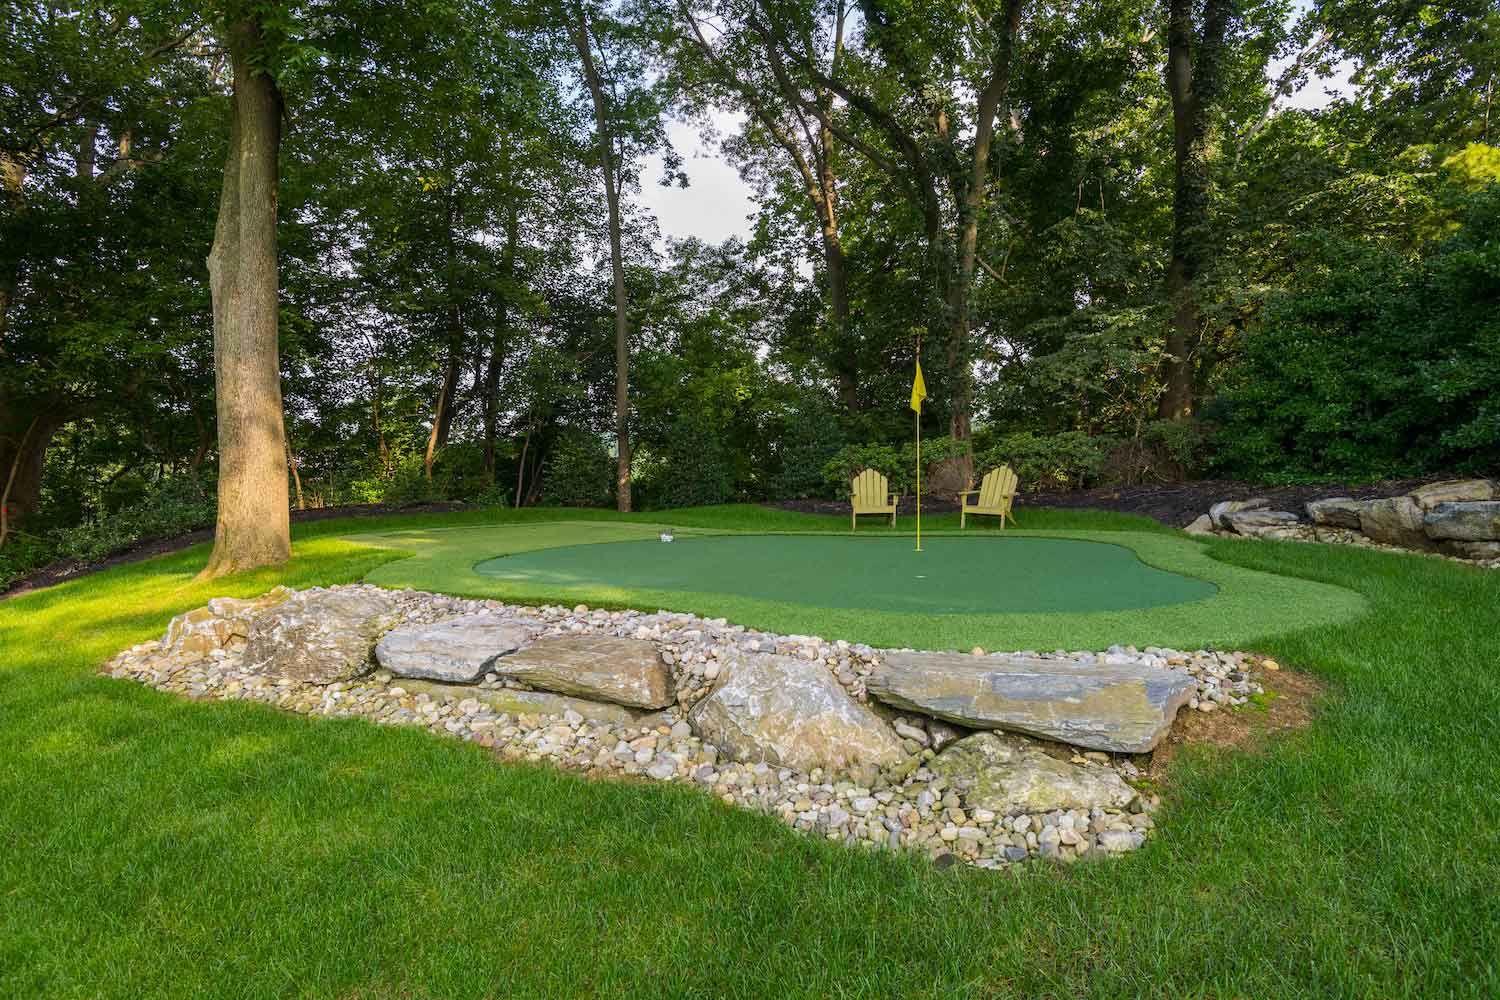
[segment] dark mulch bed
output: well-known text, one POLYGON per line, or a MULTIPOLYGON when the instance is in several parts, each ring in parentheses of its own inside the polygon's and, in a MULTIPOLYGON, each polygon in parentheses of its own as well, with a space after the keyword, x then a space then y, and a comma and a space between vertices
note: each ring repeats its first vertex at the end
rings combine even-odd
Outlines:
MULTIPOLYGON (((1335 484, 1283 486, 1256 485, 1222 480, 1203 480, 1180 484, 1163 484, 1128 487, 1119 486, 1063 492, 1023 493, 1017 497, 1016 507, 1091 508, 1144 515, 1176 528, 1186 526, 1217 502, 1262 497, 1271 501, 1272 508, 1300 513, 1309 500, 1332 497, 1375 499, 1402 495, 1423 484, 1454 478, 1453 476, 1392 480, 1359 485, 1335 484)), ((795 500, 767 504, 777 508, 810 513, 848 515, 848 502, 819 500, 795 500)), ((923 511, 949 514, 958 510, 956 502, 923 497, 923 511)), ((914 499, 907 496, 897 508, 902 515, 915 512, 914 499)))
MULTIPOLYGON (((63 560, 50 564, 14 581, 0 592, 1 600, 115 566, 135 562, 213 539, 213 527, 207 527, 180 535, 144 541, 131 548, 97 561, 63 560)), ((441 513, 469 509, 471 505, 453 502, 440 502, 401 507, 386 505, 352 505, 291 511, 292 523, 312 522, 345 517, 370 517, 401 513, 441 513)))

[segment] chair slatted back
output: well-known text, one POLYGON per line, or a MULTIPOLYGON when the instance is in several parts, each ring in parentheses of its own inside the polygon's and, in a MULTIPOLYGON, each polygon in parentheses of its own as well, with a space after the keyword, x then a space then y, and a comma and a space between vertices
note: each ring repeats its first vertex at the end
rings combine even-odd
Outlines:
POLYGON ((855 508, 887 508, 890 504, 887 478, 874 469, 864 469, 851 482, 851 498, 855 508))
POLYGON ((1014 471, 1007 465, 992 470, 984 476, 979 495, 978 506, 984 508, 1001 508, 1014 498, 1017 490, 1018 478, 1014 471))

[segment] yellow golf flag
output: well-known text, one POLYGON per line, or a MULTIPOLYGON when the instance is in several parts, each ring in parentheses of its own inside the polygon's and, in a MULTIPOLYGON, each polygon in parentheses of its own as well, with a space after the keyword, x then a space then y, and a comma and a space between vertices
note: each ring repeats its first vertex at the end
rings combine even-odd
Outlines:
POLYGON ((922 402, 928 397, 923 376, 919 361, 917 361, 914 380, 912 386, 910 404, 911 409, 920 413, 922 402))

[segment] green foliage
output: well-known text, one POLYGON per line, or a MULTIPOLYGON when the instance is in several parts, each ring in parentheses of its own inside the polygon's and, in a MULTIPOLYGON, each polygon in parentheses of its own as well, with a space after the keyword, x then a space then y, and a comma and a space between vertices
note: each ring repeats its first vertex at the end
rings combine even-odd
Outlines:
POLYGON ((770 455, 774 470, 767 479, 765 491, 766 499, 781 500, 836 496, 824 472, 825 467, 843 447, 844 437, 836 417, 827 406, 809 402, 798 409, 789 411, 782 420, 780 431, 770 442, 770 455))
POLYGON ((1078 430, 1042 436, 1031 432, 1018 432, 1000 437, 996 444, 976 457, 976 478, 1001 465, 1008 465, 1017 473, 1022 489, 1043 491, 1082 487, 1093 481, 1104 468, 1113 440, 1102 436, 1090 436, 1078 430))
POLYGON ((214 525, 216 502, 214 485, 187 477, 157 483, 134 502, 115 511, 101 514, 59 534, 57 541, 57 554, 62 557, 88 561, 95 561, 126 550, 141 542, 171 537, 214 525))
POLYGON ((613 496, 614 462, 602 439, 597 435, 582 431, 572 431, 562 434, 554 444, 544 464, 541 497, 544 504, 552 506, 575 506, 596 507, 609 505, 613 496))
POLYGON ((636 480, 642 509, 680 508, 720 504, 734 497, 734 480, 731 460, 714 426, 708 422, 683 419, 675 423, 665 443, 642 455, 641 469, 636 480))
POLYGON ((887 477, 891 491, 903 494, 910 491, 914 473, 913 468, 899 448, 877 443, 848 445, 841 449, 822 468, 825 486, 832 495, 845 500, 850 496, 851 480, 866 468, 874 469, 887 477))
POLYGON ((1492 185, 1468 199, 1462 228, 1415 262, 1393 251, 1324 238, 1318 247, 1328 264, 1305 272, 1291 289, 1270 299, 1263 320, 1245 336, 1238 379, 1216 415, 1223 424, 1216 464, 1223 473, 1257 479, 1333 476, 1363 479, 1435 471, 1487 471, 1500 465, 1500 201, 1500 185, 1492 185))

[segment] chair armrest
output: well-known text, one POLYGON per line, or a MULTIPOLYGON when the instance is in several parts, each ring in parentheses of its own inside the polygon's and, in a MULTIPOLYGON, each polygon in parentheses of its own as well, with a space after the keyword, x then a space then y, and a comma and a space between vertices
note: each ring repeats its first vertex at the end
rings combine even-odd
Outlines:
POLYGON ((980 490, 968 490, 964 491, 960 491, 958 494, 959 496, 964 497, 977 494, 981 492, 980 490))
POLYGON ((897 503, 905 495, 898 493, 893 492, 889 495, 892 503, 897 503))

